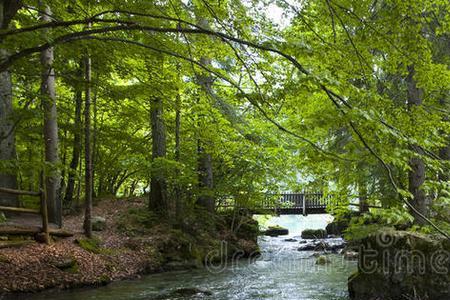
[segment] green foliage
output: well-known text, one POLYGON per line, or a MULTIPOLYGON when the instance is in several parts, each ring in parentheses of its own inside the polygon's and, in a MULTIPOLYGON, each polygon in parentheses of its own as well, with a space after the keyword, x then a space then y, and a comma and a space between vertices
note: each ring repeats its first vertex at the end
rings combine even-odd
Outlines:
MULTIPOLYGON (((2 36, 2 49, 22 59, 12 60, 13 101, 17 159, 0 161, 0 172, 17 171, 20 187, 37 191, 40 171, 60 170, 63 175, 62 183, 67 183, 75 138, 83 126, 75 121, 75 99, 79 93, 84 96, 83 58, 88 53, 93 63, 92 91, 93 97, 92 117, 94 174, 94 191, 96 196, 140 196, 148 192, 149 177, 166 179, 170 203, 177 199, 190 208, 194 207, 196 197, 205 193, 218 199, 228 199, 246 208, 262 201, 263 194, 282 191, 321 190, 334 195, 337 205, 330 209, 336 214, 351 201, 364 196, 369 203, 393 207, 400 207, 399 193, 408 198, 412 196, 407 187, 411 157, 419 158, 426 163, 426 180, 422 187, 428 195, 439 195, 432 208, 438 222, 448 223, 448 179, 450 160, 436 155, 449 144, 448 97, 450 82, 448 40, 450 3, 442 0, 422 1, 328 1, 306 0, 300 5, 286 1, 122 1, 47 1, 57 21, 73 21, 73 25, 53 26, 44 30, 37 11, 24 7, 13 18, 10 28, 27 29, 22 32, 4 30, 12 34, 2 36), (40 101, 40 69, 38 49, 50 40, 54 45, 60 148, 60 163, 48 166, 43 159, 43 113, 40 101), (150 102, 156 97, 162 99, 167 154, 165 158, 152 158, 151 124, 149 118, 150 102), (199 189, 198 148, 200 144, 212 159, 214 190, 199 189), (415 69, 412 79, 422 93, 422 105, 408 106, 408 66, 415 69), (285 12, 281 21, 266 14, 272 5, 279 6, 285 12), (188 24, 201 24, 219 35, 191 32, 199 29, 188 24), (87 36, 85 17, 96 34, 87 36), (109 31, 119 24, 124 30, 109 31), (88 18, 100 13, 96 19, 88 18)), ((375 218, 384 224, 397 226, 405 217, 396 208, 375 218)), ((84 162, 78 164, 75 172, 77 205, 83 197, 84 162)), ((146 226, 146 217, 133 213, 135 227, 146 226)), ((36 203, 24 199, 25 206, 33 207, 36 203)))
POLYGON ((391 209, 382 209, 372 210, 370 214, 365 214, 359 217, 353 217, 350 222, 349 226, 345 232, 345 238, 351 240, 356 239, 360 239, 382 228, 395 228, 404 230, 412 227, 413 218, 405 209, 393 208, 391 209))

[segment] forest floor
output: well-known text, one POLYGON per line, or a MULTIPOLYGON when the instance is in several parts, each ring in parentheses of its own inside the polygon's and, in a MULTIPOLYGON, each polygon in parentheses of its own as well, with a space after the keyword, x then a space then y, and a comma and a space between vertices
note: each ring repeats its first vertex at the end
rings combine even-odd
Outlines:
POLYGON ((33 243, 16 248, 8 248, 0 249, 0 295, 21 292, 35 292, 52 288, 66 288, 103 285, 112 281, 137 277, 141 274, 184 268, 199 267, 204 256, 220 243, 220 239, 230 239, 236 242, 236 248, 240 246, 247 247, 249 252, 257 250, 256 233, 247 239, 237 238, 235 234, 221 230, 207 233, 202 227, 194 224, 187 224, 194 232, 188 233, 151 218, 142 199, 113 200, 101 201, 93 210, 93 215, 106 218, 106 226, 104 230, 95 232, 95 239, 86 239, 82 233, 82 215, 64 217, 64 229, 75 233, 73 237, 55 240, 49 245, 33 243))

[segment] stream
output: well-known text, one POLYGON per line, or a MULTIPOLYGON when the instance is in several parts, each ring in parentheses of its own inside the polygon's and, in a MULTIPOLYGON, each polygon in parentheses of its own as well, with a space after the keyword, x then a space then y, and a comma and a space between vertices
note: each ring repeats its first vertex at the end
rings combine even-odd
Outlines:
POLYGON ((332 263, 321 266, 315 264, 316 258, 312 257, 313 251, 296 251, 301 240, 300 234, 303 229, 309 228, 313 229, 324 228, 331 219, 330 215, 311 215, 307 217, 290 215, 270 218, 259 216, 258 220, 266 226, 276 224, 286 227, 290 230, 289 236, 271 237, 259 237, 259 243, 262 253, 261 257, 251 260, 246 259, 214 265, 209 268, 186 271, 169 272, 144 276, 140 279, 116 282, 104 287, 92 289, 77 289, 65 291, 43 293, 27 298, 33 300, 81 300, 168 299, 237 299, 241 300, 260 299, 292 299, 313 300, 348 299, 347 290, 347 277, 356 270, 356 262, 344 260, 341 255, 331 254, 327 256, 332 263), (192 289, 205 292, 195 294, 192 289), (290 238, 294 240, 285 241, 290 238))

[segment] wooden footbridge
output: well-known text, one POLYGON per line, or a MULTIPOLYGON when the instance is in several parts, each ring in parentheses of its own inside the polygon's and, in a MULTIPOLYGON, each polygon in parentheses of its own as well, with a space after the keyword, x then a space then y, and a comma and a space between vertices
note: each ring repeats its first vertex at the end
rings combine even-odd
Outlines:
POLYGON ((287 215, 300 214, 304 215, 313 214, 325 214, 327 206, 331 204, 332 200, 331 195, 325 195, 322 193, 282 193, 280 194, 268 194, 258 203, 252 204, 252 206, 248 206, 240 205, 229 199, 219 204, 219 208, 233 208, 247 211, 253 214, 270 214, 287 215))

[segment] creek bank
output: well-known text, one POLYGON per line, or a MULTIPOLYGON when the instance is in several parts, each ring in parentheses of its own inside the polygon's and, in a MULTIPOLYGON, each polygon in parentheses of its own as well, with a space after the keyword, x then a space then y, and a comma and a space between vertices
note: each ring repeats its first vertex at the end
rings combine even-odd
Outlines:
POLYGON ((325 229, 328 235, 342 236, 347 228, 348 228, 351 222, 352 218, 355 218, 360 216, 360 212, 356 211, 349 210, 341 215, 335 217, 333 221, 327 225, 325 229))
POLYGON ((447 239, 435 238, 426 235, 404 231, 396 231, 392 229, 383 229, 364 238, 360 241, 360 259, 358 265, 358 271, 349 278, 348 284, 350 299, 355 300, 364 300, 387 299, 392 300, 401 299, 446 300, 450 299, 450 243, 447 239))
POLYGON ((0 249, 0 272, 2 276, 0 283, 0 298, 7 299, 18 293, 32 293, 48 289, 63 289, 90 286, 101 286, 113 281, 138 277, 142 274, 189 268, 199 268, 204 265, 206 256, 211 261, 219 261, 226 255, 231 258, 237 251, 247 256, 259 255, 259 250, 257 245, 258 223, 250 217, 245 216, 213 215, 208 217, 204 212, 200 216, 193 214, 187 215, 183 223, 177 226, 169 224, 149 213, 143 199, 125 200, 110 200, 101 201, 94 209, 94 214, 105 219, 106 225, 101 231, 95 232, 95 239, 86 239, 82 234, 82 217, 78 215, 65 217, 65 227, 75 233, 73 237, 65 239, 57 239, 50 245, 34 243, 14 249, 10 248, 0 249), (223 244, 227 247, 225 252, 220 251, 223 244))

